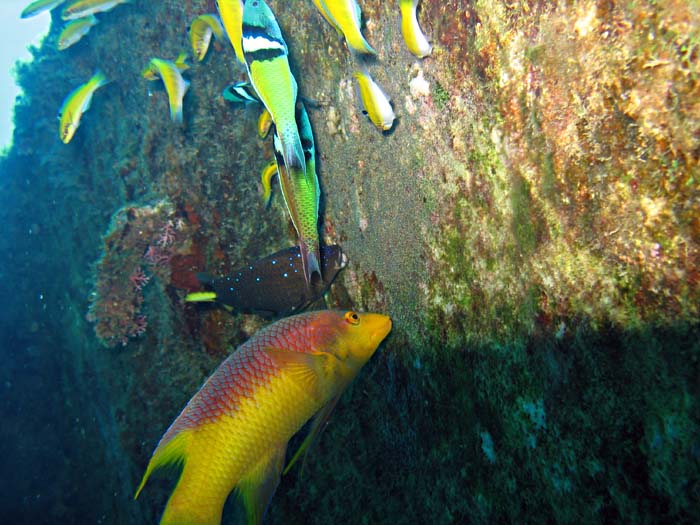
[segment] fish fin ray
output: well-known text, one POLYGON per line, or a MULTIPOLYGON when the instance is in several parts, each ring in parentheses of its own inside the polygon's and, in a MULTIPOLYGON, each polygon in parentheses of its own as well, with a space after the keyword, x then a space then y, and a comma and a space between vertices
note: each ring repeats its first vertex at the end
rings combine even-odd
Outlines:
POLYGON ((282 474, 286 475, 303 454, 302 467, 302 474, 303 472, 308 452, 318 439, 320 435, 326 427, 326 425, 341 395, 341 393, 330 400, 316 415, 306 437, 291 459, 286 466, 282 474))
POLYGON ((281 473, 285 458, 287 445, 286 443, 274 450, 247 473, 239 482, 237 486, 237 492, 246 514, 246 524, 251 525, 256 525, 261 523, 268 505, 279 483, 281 473))
POLYGON ((321 281, 323 277, 320 269, 318 249, 318 243, 313 251, 305 241, 300 241, 299 245, 305 279, 306 279, 307 285, 312 286, 312 279, 314 274, 318 274, 321 281))
POLYGON ((180 433, 165 443, 159 443, 150 460, 143 477, 134 495, 134 500, 137 499, 149 478, 154 471, 170 466, 175 466, 184 465, 186 457, 186 450, 189 439, 188 433, 180 433))
POLYGON ((312 393, 317 390, 319 377, 317 370, 323 363, 328 356, 328 354, 321 352, 308 353, 306 352, 299 352, 276 348, 265 348, 263 351, 286 373, 290 375, 305 392, 312 393))

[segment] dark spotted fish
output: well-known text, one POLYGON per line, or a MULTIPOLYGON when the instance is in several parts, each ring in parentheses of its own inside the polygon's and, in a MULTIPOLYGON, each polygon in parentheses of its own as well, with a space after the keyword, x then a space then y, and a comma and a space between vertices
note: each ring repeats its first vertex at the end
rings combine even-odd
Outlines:
POLYGON ((320 256, 323 279, 314 279, 308 286, 304 274, 300 250, 298 246, 285 249, 233 271, 229 276, 217 278, 204 274, 197 274, 197 278, 209 291, 190 293, 184 299, 189 302, 216 302, 231 311, 256 314, 269 317, 285 316, 301 310, 313 302, 322 297, 340 270, 346 266, 347 258, 339 245, 321 246, 320 256))

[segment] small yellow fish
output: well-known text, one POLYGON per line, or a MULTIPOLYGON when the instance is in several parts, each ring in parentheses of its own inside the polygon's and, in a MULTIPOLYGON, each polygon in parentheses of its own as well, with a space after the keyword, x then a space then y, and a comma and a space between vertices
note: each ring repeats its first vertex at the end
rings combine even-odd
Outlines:
POLYGON ((388 98, 380 87, 370 76, 366 71, 359 71, 354 73, 354 78, 358 81, 360 95, 364 108, 363 113, 367 114, 374 125, 381 131, 386 131, 392 128, 395 119, 395 115, 390 102, 388 98))
POLYGON ((71 20, 85 17, 89 15, 93 15, 97 13, 109 11, 121 4, 132 2, 134 0, 76 0, 65 8, 62 13, 62 20, 71 20))
POLYGON ((44 11, 51 10, 65 2, 65 0, 37 0, 28 5, 22 12, 20 15, 21 18, 25 19, 39 14, 44 11))
MULTIPOLYGON (((151 81, 158 80, 159 78, 158 70, 150 63, 142 70, 141 74, 144 79, 151 81)), ((186 53, 182 53, 175 59, 174 63, 175 65, 181 73, 189 69, 190 67, 186 62, 188 57, 186 53)))
POLYGON ((376 51, 372 47, 365 39, 361 32, 361 10, 356 0, 314 0, 314 3, 324 17, 338 30, 343 34, 350 50, 356 53, 365 54, 376 55, 376 51))
POLYGON ((191 45, 195 56, 199 62, 206 56, 213 34, 219 40, 223 38, 224 30, 220 20, 218 16, 213 14, 203 14, 195 18, 188 29, 191 45))
POLYGON ((70 22, 66 25, 60 34, 58 40, 58 49, 62 51, 68 48, 78 42, 86 35, 87 35, 91 28, 99 22, 94 15, 90 15, 85 18, 78 19, 70 22))
POLYGON ((100 87, 106 84, 106 77, 102 72, 97 71, 90 80, 78 87, 67 96, 63 103, 59 113, 60 124, 59 129, 59 135, 62 141, 67 144, 72 138, 79 125, 83 113, 89 109, 93 94, 100 87))
POLYGON ((234 49, 236 56, 240 63, 245 63, 242 42, 243 0, 217 0, 217 7, 228 37, 234 49))
POLYGON ((277 162, 273 159, 264 167, 261 173, 261 181, 263 188, 263 198, 264 204, 266 207, 269 203, 271 198, 271 180, 278 173, 277 162))
POLYGON ((260 139, 265 139, 269 134, 271 127, 273 123, 272 117, 268 110, 264 108, 258 120, 257 125, 257 132, 260 139))
POLYGON ((174 62, 157 58, 152 58, 147 67, 142 73, 145 78, 149 79, 151 74, 156 74, 163 82, 168 95, 171 119, 175 122, 181 123, 183 119, 183 99, 189 87, 189 82, 182 77, 179 67, 174 62))
POLYGON ((417 8, 418 0, 399 0, 401 16, 401 29, 404 40, 409 51, 418 58, 422 58, 431 54, 432 48, 426 37, 419 26, 417 18, 417 8))

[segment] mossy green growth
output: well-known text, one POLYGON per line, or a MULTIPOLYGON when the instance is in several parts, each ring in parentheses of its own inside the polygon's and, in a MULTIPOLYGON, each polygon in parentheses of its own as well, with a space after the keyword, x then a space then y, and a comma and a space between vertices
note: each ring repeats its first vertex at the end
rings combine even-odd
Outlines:
POLYGON ((448 91, 444 88, 440 82, 435 81, 432 86, 432 96, 437 108, 440 110, 444 110, 448 103, 450 99, 450 95, 448 91))

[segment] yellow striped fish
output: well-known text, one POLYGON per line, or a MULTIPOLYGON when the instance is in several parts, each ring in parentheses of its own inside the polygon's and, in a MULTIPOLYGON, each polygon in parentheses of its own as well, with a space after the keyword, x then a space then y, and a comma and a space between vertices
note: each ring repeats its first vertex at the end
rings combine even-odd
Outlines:
POLYGON ((314 3, 326 20, 344 35, 347 44, 350 50, 356 53, 365 54, 376 55, 376 51, 372 47, 365 39, 361 32, 361 10, 356 0, 314 0, 314 3))
POLYGON ((228 37, 234 49, 236 56, 240 63, 245 63, 242 42, 243 4, 243 0, 217 0, 217 7, 228 37))
POLYGON ((354 73, 354 78, 358 81, 360 95, 364 109, 363 111, 380 131, 386 131, 392 128, 395 119, 395 115, 390 102, 388 98, 381 88, 371 77, 367 71, 359 71, 354 73))
POLYGON ((65 2, 65 0, 37 0, 28 5, 25 9, 21 12, 20 17, 24 19, 37 15, 47 10, 51 10, 65 2))
POLYGON ((418 0, 399 0, 401 16, 401 29, 404 40, 409 51, 418 58, 422 58, 431 54, 432 48, 426 37, 419 26, 417 18, 417 8, 418 0))
POLYGON ((263 169, 261 173, 261 181, 263 188, 263 200, 265 206, 269 205, 271 198, 271 183, 272 179, 278 172, 277 163, 275 160, 271 160, 263 169))
POLYGON ((236 487, 245 510, 248 524, 259 524, 278 484, 285 458, 288 440, 316 413, 310 433, 286 469, 304 452, 323 428, 339 398, 393 327, 390 317, 379 314, 321 310, 285 318, 259 331, 224 361, 197 392, 164 434, 155 450, 136 493, 137 498, 154 470, 170 465, 182 465, 182 471, 161 518, 160 525, 220 525, 224 503, 232 490, 236 487))
POLYGON ((109 11, 121 4, 132 2, 134 0, 76 0, 65 8, 62 13, 62 20, 71 20, 81 18, 98 13, 109 11))
POLYGON ((183 120, 183 99, 189 87, 190 83, 182 77, 180 70, 176 64, 171 61, 157 58, 152 58, 143 74, 144 78, 148 78, 146 72, 147 71, 160 77, 163 82, 168 95, 171 119, 175 122, 181 123, 183 120))
POLYGON ((79 41, 90 31, 92 27, 98 23, 97 18, 93 15, 89 15, 89 16, 69 22, 63 29, 58 38, 58 50, 65 50, 79 41))
POLYGON ((102 72, 97 71, 90 80, 78 87, 65 98, 58 115, 60 120, 59 131, 59 135, 62 141, 67 144, 73 137, 79 125, 83 113, 89 109, 94 92, 100 87, 106 84, 106 77, 102 72))
POLYGON ((224 30, 220 20, 218 16, 213 14, 203 14, 195 18, 190 25, 188 29, 191 45, 196 58, 199 62, 205 57, 210 45, 213 34, 219 40, 223 38, 224 30))

